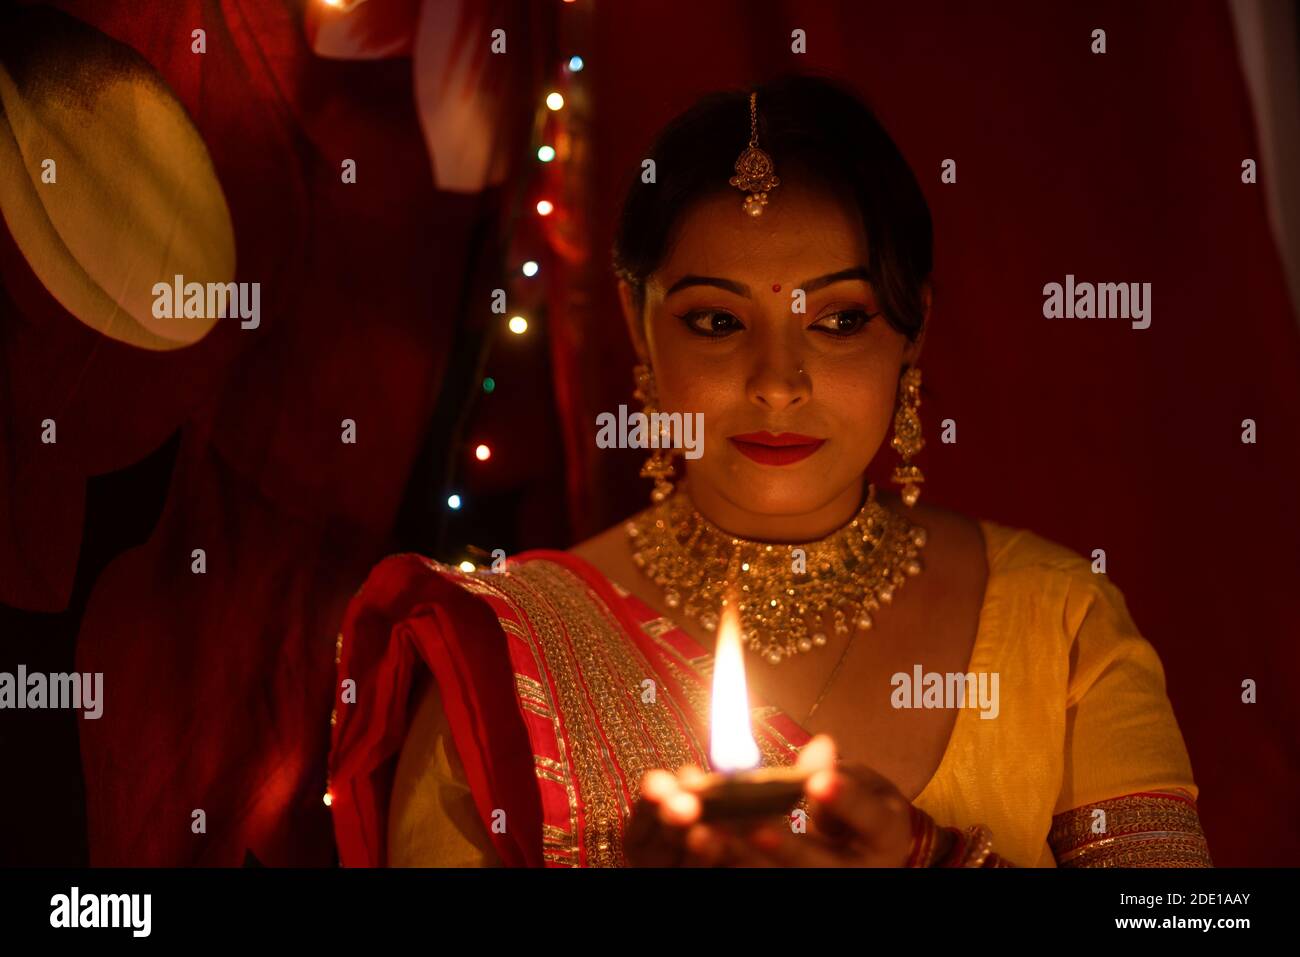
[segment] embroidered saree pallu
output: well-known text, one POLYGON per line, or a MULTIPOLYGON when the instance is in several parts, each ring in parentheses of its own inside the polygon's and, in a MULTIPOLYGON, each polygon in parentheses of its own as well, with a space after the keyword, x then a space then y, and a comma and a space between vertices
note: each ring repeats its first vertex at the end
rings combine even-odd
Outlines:
MULTIPOLYGON (((505 866, 624 866, 622 835, 645 771, 694 763, 706 769, 712 655, 665 619, 638 620, 621 590, 581 560, 562 551, 536 550, 511 558, 505 573, 467 572, 415 555, 394 555, 375 568, 348 608, 339 637, 339 697, 334 716, 329 791, 343 866, 387 865, 386 824, 396 764, 419 690, 435 680, 480 818, 489 824, 493 845, 505 866)), ((766 766, 792 764, 809 736, 777 708, 753 709, 754 734, 766 766)))

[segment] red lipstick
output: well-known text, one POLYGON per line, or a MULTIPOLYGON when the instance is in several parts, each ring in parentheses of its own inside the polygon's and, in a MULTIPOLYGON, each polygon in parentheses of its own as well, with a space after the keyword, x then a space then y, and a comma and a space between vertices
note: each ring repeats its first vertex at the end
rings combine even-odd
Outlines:
POLYGON ((729 439, 740 452, 760 464, 780 466, 797 462, 813 454, 824 444, 825 439, 794 433, 755 432, 730 436, 729 439))

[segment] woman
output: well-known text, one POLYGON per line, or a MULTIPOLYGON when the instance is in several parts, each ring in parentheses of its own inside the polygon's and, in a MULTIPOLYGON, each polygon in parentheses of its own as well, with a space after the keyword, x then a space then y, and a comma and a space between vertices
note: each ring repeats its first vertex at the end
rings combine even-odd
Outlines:
POLYGON ((749 92, 709 95, 664 129, 626 197, 614 250, 623 313, 639 358, 636 393, 650 413, 697 415, 703 439, 676 473, 672 450, 656 446, 642 473, 656 481, 650 508, 566 552, 536 550, 471 574, 409 554, 382 562, 349 607, 340 638, 340 681, 330 786, 342 863, 447 865, 1209 866, 1189 762, 1154 650, 1136 630, 1119 591, 1077 554, 1028 532, 921 504, 920 356, 930 314, 931 222, 916 179, 884 130, 855 96, 822 79, 796 76, 749 92), (801 764, 809 774, 801 811, 756 828, 701 825, 697 789, 707 753, 711 654, 726 585, 737 585, 755 737, 765 765, 801 764), (877 490, 865 473, 877 456, 893 457, 897 492, 877 490))

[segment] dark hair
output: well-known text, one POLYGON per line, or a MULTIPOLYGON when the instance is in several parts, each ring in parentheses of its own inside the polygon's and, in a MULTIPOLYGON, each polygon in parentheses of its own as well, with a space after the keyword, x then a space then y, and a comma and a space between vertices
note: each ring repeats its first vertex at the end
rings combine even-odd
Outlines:
POLYGON ((858 207, 870 246, 869 272, 888 323, 914 342, 925 320, 921 291, 932 269, 932 225, 928 206, 910 167, 873 113, 855 94, 832 80, 812 75, 788 75, 751 90, 709 93, 675 118, 658 135, 647 157, 655 161, 656 183, 642 183, 640 164, 626 192, 613 245, 614 272, 632 287, 638 313, 644 308, 645 282, 665 257, 673 228, 692 204, 722 189, 736 193, 739 213, 741 192, 728 184, 737 158, 748 142, 750 127, 749 94, 757 91, 758 146, 771 156, 777 175, 786 183, 790 177, 852 198, 858 207))

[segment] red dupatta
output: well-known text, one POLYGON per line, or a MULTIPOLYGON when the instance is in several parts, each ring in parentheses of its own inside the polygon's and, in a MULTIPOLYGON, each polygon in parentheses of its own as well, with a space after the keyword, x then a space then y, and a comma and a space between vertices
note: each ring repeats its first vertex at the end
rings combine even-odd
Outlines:
MULTIPOLYGON (((712 656, 681 629, 607 579, 587 561, 562 551, 532 550, 511 558, 502 573, 468 572, 412 554, 392 556, 375 567, 346 610, 339 639, 337 703, 329 765, 334 827, 343 866, 385 866, 388 806, 395 769, 415 703, 413 696, 432 673, 477 807, 506 866, 623 866, 622 833, 646 770, 693 763, 708 769, 708 710, 712 656), (342 693, 347 679, 355 680, 355 703, 342 693), (503 810, 507 827, 491 827, 503 810)), ((791 764, 810 736, 777 708, 754 708, 754 731, 765 765, 791 764)))

